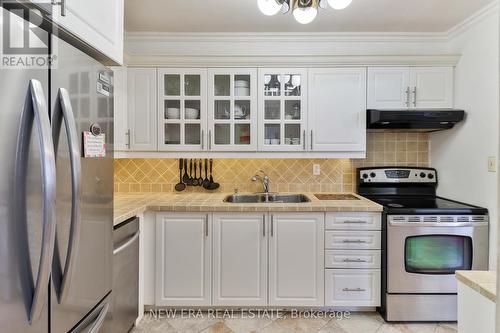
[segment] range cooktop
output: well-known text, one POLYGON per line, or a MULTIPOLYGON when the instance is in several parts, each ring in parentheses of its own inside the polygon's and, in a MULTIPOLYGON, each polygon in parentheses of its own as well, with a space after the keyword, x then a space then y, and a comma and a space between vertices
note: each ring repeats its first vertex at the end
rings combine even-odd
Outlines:
POLYGON ((486 214, 487 210, 479 207, 439 197, 420 197, 388 196, 367 196, 367 198, 384 206, 385 211, 392 214, 472 214, 476 215, 486 214))

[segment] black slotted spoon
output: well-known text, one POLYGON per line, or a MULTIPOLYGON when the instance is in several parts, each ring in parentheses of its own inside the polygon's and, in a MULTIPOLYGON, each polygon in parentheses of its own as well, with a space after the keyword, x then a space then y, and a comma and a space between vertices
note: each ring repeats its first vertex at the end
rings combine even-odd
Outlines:
POLYGON ((175 185, 175 190, 180 192, 185 190, 186 186, 183 182, 182 169, 183 171, 183 160, 181 159, 179 159, 179 183, 175 185))

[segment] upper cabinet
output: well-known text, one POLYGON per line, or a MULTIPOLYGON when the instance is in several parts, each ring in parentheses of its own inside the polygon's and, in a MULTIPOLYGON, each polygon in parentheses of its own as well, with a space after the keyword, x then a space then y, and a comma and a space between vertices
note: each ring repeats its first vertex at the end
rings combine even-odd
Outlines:
POLYGON ((207 122, 207 107, 206 103, 207 81, 207 69, 158 69, 158 111, 157 115, 158 123, 158 146, 159 150, 168 151, 201 151, 206 149, 205 138, 207 122))
POLYGON ((124 16, 124 0, 118 0, 106 1, 98 0, 60 0, 65 5, 64 8, 60 5, 53 5, 52 10, 52 17, 54 22, 83 41, 107 56, 120 65, 123 61, 124 16))
POLYGON ((257 148, 257 71, 254 69, 210 69, 208 72, 208 137, 209 149, 213 151, 255 151, 257 148))
POLYGON ((130 150, 135 151, 157 151, 157 121, 156 116, 157 112, 156 101, 156 69, 144 68, 129 68, 127 72, 127 108, 128 118, 127 145, 130 150))
POLYGON ((449 108, 453 107, 453 67, 372 67, 368 69, 368 90, 367 105, 369 109, 395 109, 418 108, 449 108))
POLYGON ((259 74, 259 151, 303 151, 307 149, 305 144, 307 111, 307 70, 303 69, 261 68, 259 74))
POLYGON ((366 150, 366 68, 345 68, 309 69, 309 114, 308 118, 309 134, 309 149, 313 151, 344 151, 361 152, 366 150))

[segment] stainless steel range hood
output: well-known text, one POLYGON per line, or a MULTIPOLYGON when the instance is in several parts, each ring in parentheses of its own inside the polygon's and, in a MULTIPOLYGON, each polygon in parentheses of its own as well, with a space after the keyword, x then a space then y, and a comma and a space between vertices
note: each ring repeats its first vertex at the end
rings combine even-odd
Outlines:
POLYGON ((465 111, 456 109, 418 109, 410 110, 406 109, 398 110, 389 110, 369 109, 367 112, 367 130, 376 130, 395 131, 399 130, 412 131, 427 132, 443 130, 452 128, 455 124, 465 119, 465 111))

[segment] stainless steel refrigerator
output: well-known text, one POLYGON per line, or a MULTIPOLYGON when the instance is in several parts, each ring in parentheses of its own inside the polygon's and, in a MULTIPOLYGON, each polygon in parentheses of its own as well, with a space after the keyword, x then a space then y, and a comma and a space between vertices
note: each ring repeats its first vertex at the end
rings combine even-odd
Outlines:
MULTIPOLYGON (((93 58, 43 29, 38 35, 57 51, 57 67, 48 69, 0 68, 0 331, 12 333, 34 333, 103 332, 99 329, 107 318, 112 282, 112 253, 113 159, 112 155, 113 119, 112 72, 93 58), (100 129, 105 135, 106 157, 83 157, 83 132, 92 128, 96 136, 100 129)), ((9 38, 23 38, 23 33, 11 24, 9 38)), ((2 18, 6 13, 7 7, 2 6, 2 18)), ((25 23, 17 25, 20 30, 26 27, 25 23)))

